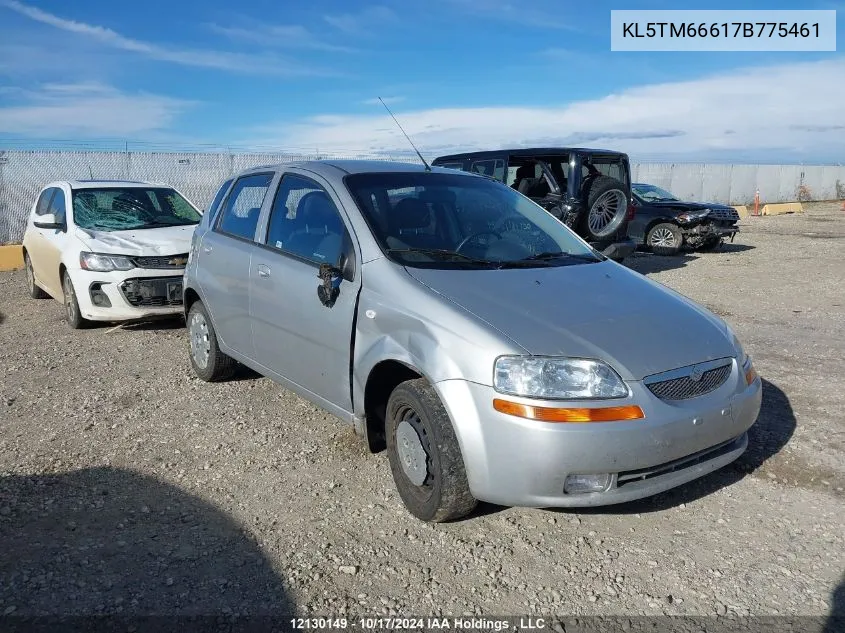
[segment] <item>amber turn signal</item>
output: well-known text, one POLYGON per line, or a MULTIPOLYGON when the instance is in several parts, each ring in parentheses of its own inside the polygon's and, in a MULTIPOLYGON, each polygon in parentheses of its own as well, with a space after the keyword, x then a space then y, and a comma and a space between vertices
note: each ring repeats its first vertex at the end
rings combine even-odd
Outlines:
POLYGON ((634 405, 594 408, 558 408, 533 406, 502 399, 493 399, 493 406, 496 411, 510 415, 539 421, 559 423, 574 423, 611 422, 641 419, 645 417, 641 407, 634 405))
POLYGON ((756 379, 758 375, 752 364, 748 368, 745 373, 745 378, 747 385, 751 385, 756 379))

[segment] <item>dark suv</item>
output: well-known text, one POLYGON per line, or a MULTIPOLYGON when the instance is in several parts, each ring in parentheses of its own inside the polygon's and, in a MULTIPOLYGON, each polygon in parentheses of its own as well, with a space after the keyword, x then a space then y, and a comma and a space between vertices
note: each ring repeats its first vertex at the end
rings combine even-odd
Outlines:
POLYGON ((464 153, 438 157, 433 161, 433 165, 479 173, 503 182, 535 201, 574 230, 594 248, 614 260, 621 261, 636 249, 635 242, 627 237, 627 225, 634 216, 634 208, 631 202, 631 180, 629 159, 626 154, 614 151, 579 148, 527 148, 464 153))

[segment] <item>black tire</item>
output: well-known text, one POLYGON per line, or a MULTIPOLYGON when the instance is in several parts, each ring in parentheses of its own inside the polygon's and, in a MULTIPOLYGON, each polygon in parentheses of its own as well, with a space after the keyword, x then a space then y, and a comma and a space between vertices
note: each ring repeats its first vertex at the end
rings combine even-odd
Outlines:
POLYGON ((190 349, 189 355, 192 368, 196 375, 202 380, 208 382, 214 382, 226 380, 233 375, 237 367, 237 362, 233 359, 220 351, 216 335, 210 318, 202 302, 197 300, 191 307, 186 320, 190 349), (205 349, 205 356, 201 351, 205 349))
POLYGON ((579 225, 581 234, 588 240, 601 241, 614 236, 625 223, 628 207, 628 197, 624 184, 616 179, 606 176, 596 176, 587 181, 582 192, 582 202, 583 208, 579 225), (611 202, 601 214, 598 209, 594 208, 599 203, 611 202))
POLYGON ((83 329, 90 326, 91 322, 81 316, 75 290, 69 274, 66 270, 63 274, 62 283, 63 296, 66 316, 67 321, 71 328, 76 329, 83 329))
POLYGON ((683 235, 679 227, 672 223, 658 223, 650 228, 646 236, 646 245, 654 254, 671 256, 677 254, 680 250, 683 244, 683 235))
MULTIPOLYGON (((385 419, 388 457, 395 484, 406 508, 418 519, 430 522, 442 522, 462 518, 472 511, 478 503, 470 491, 460 447, 450 419, 436 392, 425 379, 415 379, 401 383, 395 388, 388 399, 385 419), (404 440, 404 436, 397 440, 397 433, 404 422, 416 431, 416 437, 425 452, 423 471, 424 480, 421 485, 414 483, 404 468, 398 442, 404 440)), ((407 432, 407 427, 403 427, 403 432, 407 432)))
POLYGON ((24 256, 25 269, 29 294, 32 299, 44 299, 49 298, 49 295, 35 283, 34 274, 29 255, 25 251, 24 256))
POLYGON ((705 239, 702 243, 698 248, 698 250, 703 251, 713 251, 717 250, 722 246, 723 242, 723 237, 712 237, 705 239))

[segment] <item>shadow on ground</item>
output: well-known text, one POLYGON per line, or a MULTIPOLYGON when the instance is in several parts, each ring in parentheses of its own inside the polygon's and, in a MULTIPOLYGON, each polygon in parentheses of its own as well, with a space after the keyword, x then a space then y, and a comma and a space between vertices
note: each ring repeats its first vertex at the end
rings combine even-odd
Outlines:
MULTIPOLYGON (((237 615, 282 617, 294 611, 281 579, 248 532, 219 509, 167 483, 125 470, 103 467, 66 473, 0 477, 0 614, 0 630, 27 630, 9 625, 40 624, 42 619, 26 620, 33 616, 110 616, 123 619, 154 615, 230 616, 237 615)), ((101 623, 99 618, 84 618, 88 625, 101 623)), ((162 618, 159 625, 181 621, 162 618)), ((74 620, 71 624, 93 628, 74 620)))
MULTIPOLYGON (((721 489, 734 484, 758 469, 768 460, 780 452, 792 436, 796 427, 796 419, 787 395, 776 385, 763 378, 763 396, 760 414, 757 421, 749 431, 749 447, 741 457, 726 467, 674 489, 648 498, 621 504, 588 508, 554 508, 548 510, 553 512, 586 514, 630 514, 663 511, 707 496, 721 489)), ((480 504, 472 516, 482 516, 500 511, 505 508, 491 504, 480 504)))
POLYGON ((644 252, 636 252, 624 260, 623 265, 644 275, 654 274, 666 271, 685 267, 691 262, 699 257, 688 253, 681 253, 671 256, 656 255, 644 252))
POLYGON ((845 575, 843 575, 839 585, 834 591, 831 598, 831 610, 822 633, 842 633, 845 629, 845 575))

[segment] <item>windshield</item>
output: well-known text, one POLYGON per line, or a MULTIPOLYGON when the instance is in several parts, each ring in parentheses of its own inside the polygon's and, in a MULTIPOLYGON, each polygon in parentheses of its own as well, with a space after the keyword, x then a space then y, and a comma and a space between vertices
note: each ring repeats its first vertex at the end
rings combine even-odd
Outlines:
POLYGON ((654 185, 642 184, 635 184, 631 187, 634 194, 647 201, 673 201, 678 199, 671 193, 654 185))
POLYGON ((432 268, 489 267, 532 267, 575 264, 602 261, 600 257, 559 221, 542 208, 507 186, 489 179, 459 174, 417 172, 360 174, 347 176, 345 182, 385 254, 393 260, 407 266, 432 268))
POLYGON ((121 188, 87 188, 74 190, 72 195, 73 205, 73 217, 77 226, 84 229, 106 231, 132 230, 176 226, 196 225, 202 218, 195 208, 182 196, 172 188, 160 187, 123 187, 121 188))

